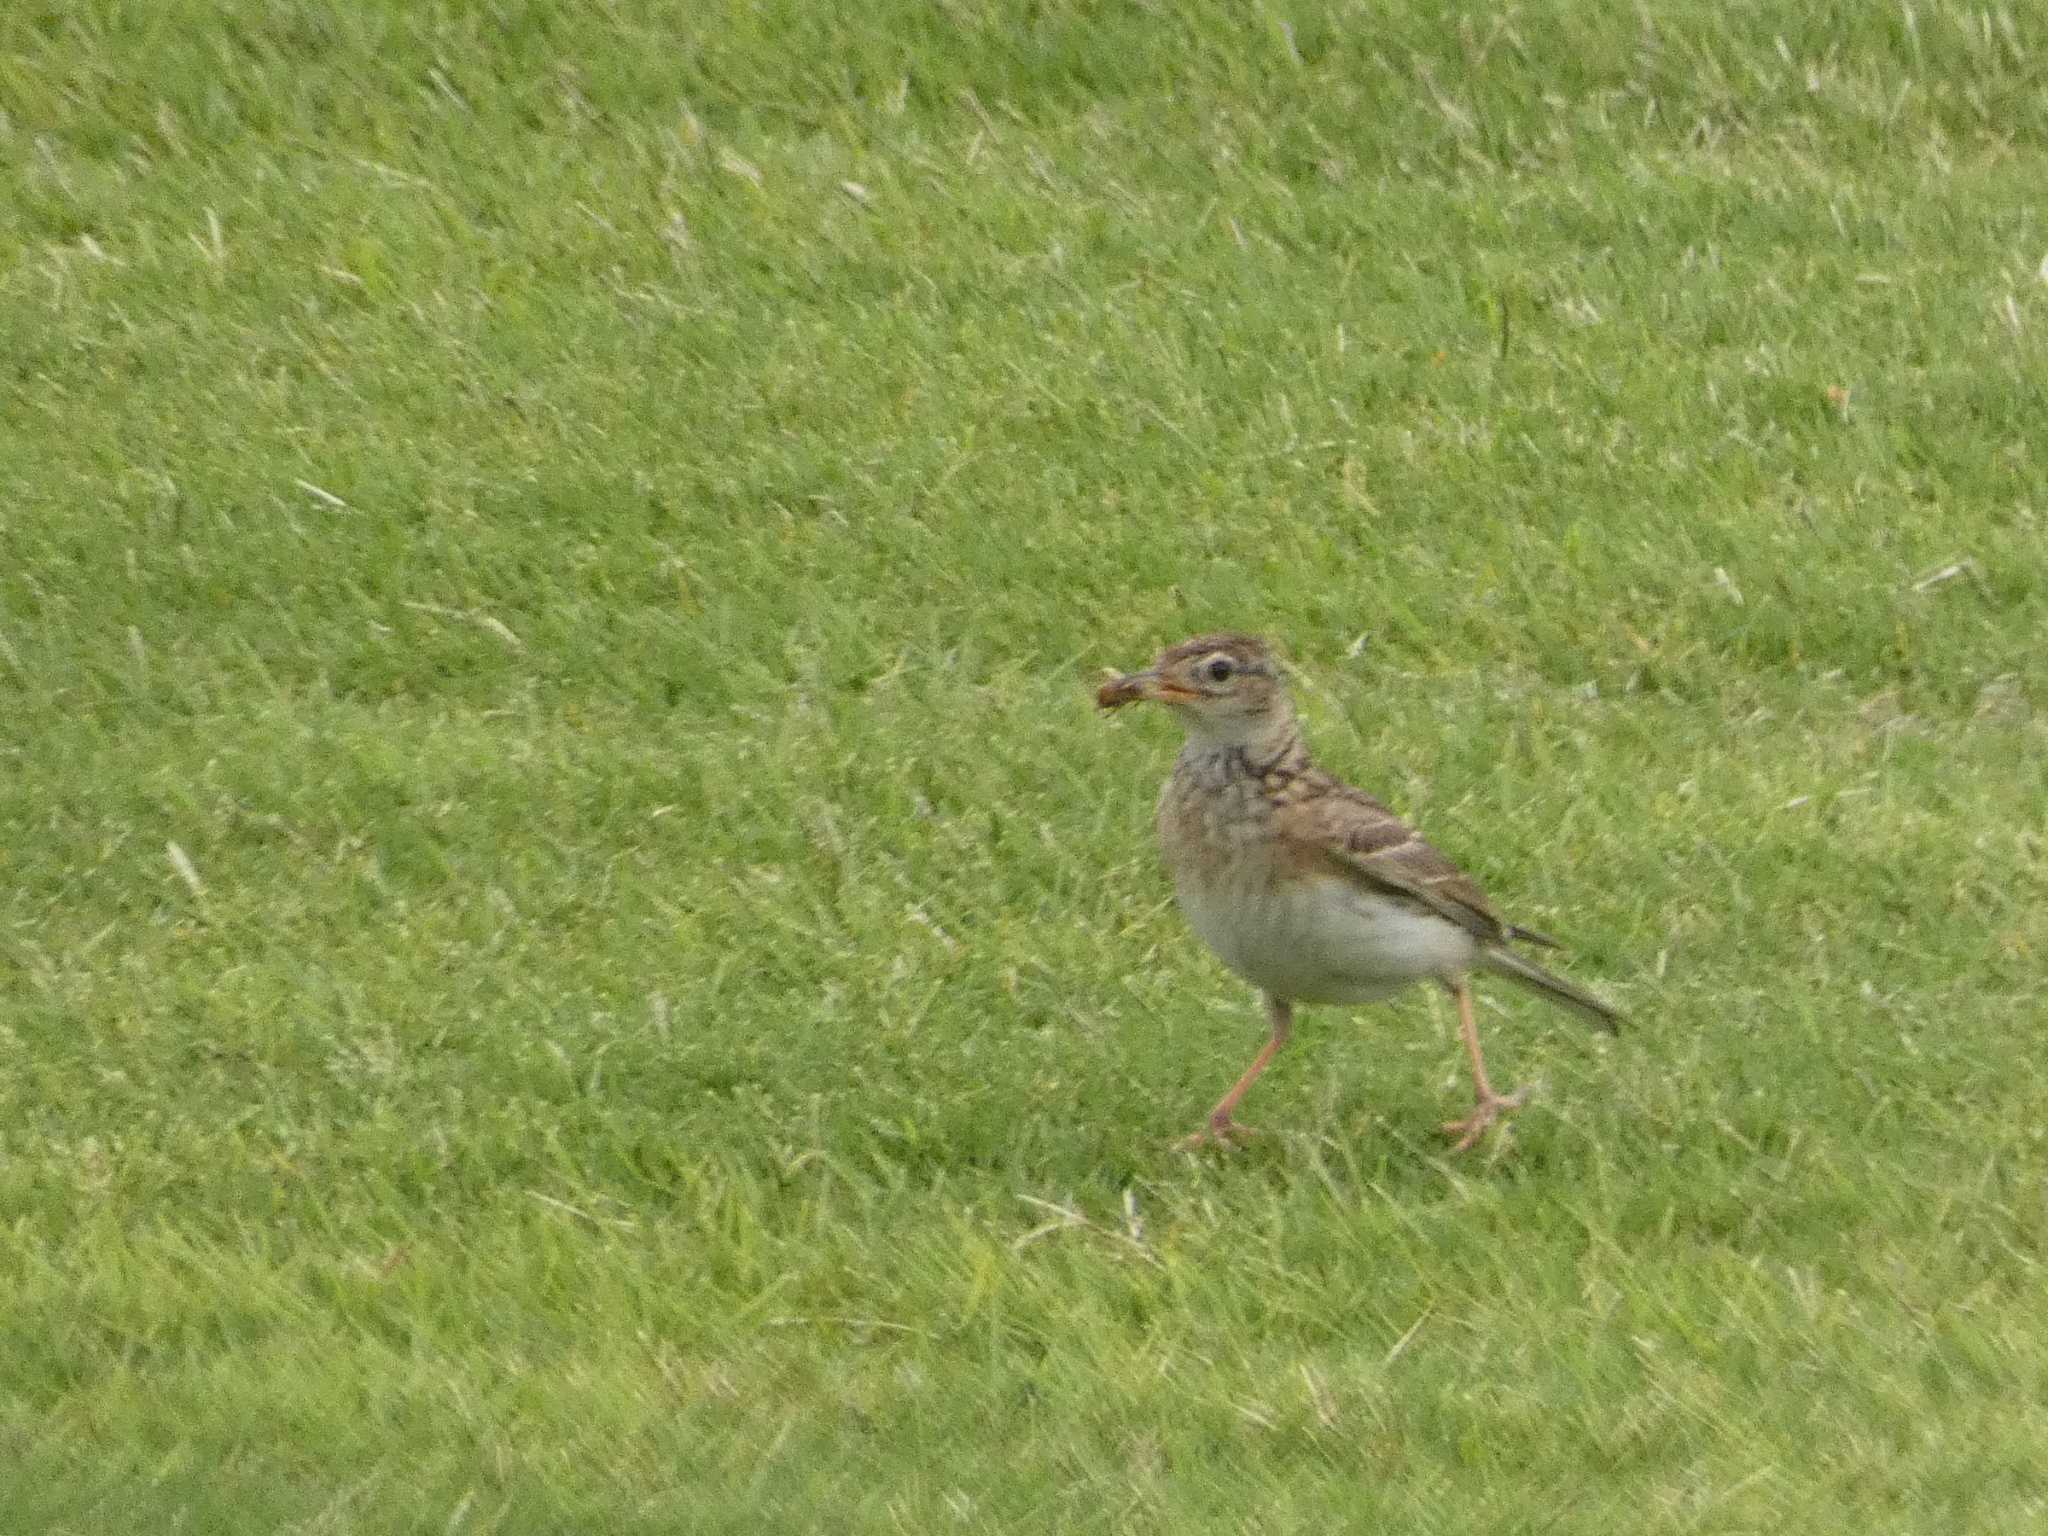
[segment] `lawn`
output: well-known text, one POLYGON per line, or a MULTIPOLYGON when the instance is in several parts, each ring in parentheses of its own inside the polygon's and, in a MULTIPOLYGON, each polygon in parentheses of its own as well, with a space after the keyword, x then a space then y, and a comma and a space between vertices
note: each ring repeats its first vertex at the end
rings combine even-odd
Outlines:
POLYGON ((1139 0, 433 0, 37 0, 0 17, 0 1531, 2036 1533, 2048 1519, 2048 1086, 2041 965, 2048 948, 2048 24, 2025 6, 1304 0, 1191 8, 1139 0), (1541 1084, 1509 1131, 1454 1159, 1434 1130, 1468 1095, 1444 999, 1311 1012, 1245 1109, 1266 1134, 1237 1155, 1174 1149, 1264 1037, 1256 1001, 1183 928, 1151 845, 1150 805, 1178 742, 1169 721, 1090 708, 1101 672, 1215 626, 1279 638, 1323 763, 1395 803, 1633 1019, 1611 1042, 1507 986, 1481 987, 1495 1080, 1541 1084))

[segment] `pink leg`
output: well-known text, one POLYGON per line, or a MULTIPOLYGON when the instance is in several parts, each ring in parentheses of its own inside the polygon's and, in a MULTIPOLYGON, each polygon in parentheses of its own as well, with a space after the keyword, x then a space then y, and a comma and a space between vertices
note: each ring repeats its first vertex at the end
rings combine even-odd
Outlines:
POLYGON ((1504 1096, 1496 1093, 1489 1082, 1479 1042, 1471 990, 1465 978, 1461 977, 1450 986, 1459 1006, 1461 1034, 1469 1057, 1477 1100, 1474 1112, 1466 1118, 1443 1124, 1443 1133, 1459 1137, 1452 1150, 1462 1152, 1474 1146, 1488 1127, 1503 1113, 1521 1107, 1527 1095, 1526 1087, 1504 1096))
POLYGON ((1184 1140, 1182 1146, 1189 1148, 1198 1147, 1210 1140, 1224 1142, 1250 1133, 1252 1128, 1234 1122, 1233 1115, 1238 1104, 1291 1035, 1292 1007, 1286 1000, 1269 996, 1266 1000, 1271 1031, 1270 1038, 1244 1073, 1212 1109, 1203 1128, 1184 1140))

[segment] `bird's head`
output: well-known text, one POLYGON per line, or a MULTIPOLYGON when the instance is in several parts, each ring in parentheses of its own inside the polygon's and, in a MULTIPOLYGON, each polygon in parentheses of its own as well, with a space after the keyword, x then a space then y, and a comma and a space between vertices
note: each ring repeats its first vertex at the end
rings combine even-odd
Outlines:
POLYGON ((1109 711, 1134 702, 1156 702, 1172 708, 1191 737, 1218 745, 1249 746, 1266 739, 1291 722, 1292 710, 1280 668, 1268 644, 1259 637, 1233 633, 1214 633, 1194 637, 1162 651, 1148 669, 1106 680, 1097 691, 1097 706, 1109 711))

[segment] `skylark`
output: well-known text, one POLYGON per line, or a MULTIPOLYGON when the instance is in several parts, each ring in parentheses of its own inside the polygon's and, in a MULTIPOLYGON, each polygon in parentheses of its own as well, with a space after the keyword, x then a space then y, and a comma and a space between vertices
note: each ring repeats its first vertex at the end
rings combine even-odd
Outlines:
POLYGON ((1104 682, 1096 700, 1105 711, 1141 701, 1163 704, 1181 719, 1187 739, 1159 800, 1155 824, 1179 905, 1190 925, 1228 966, 1264 992, 1271 1038, 1188 1143, 1228 1139, 1246 1129, 1232 1119, 1239 1102, 1289 1037, 1295 1004, 1354 1004, 1381 999, 1414 982, 1434 978, 1455 999, 1478 1102, 1472 1114, 1442 1127, 1466 1151, 1503 1112, 1521 1107, 1527 1090, 1502 1095, 1491 1087, 1481 1052, 1468 977, 1475 970, 1506 976, 1613 1033, 1621 1017, 1617 1009, 1516 952, 1516 942, 1556 948, 1554 939, 1501 920, 1478 885, 1381 803, 1313 765, 1270 646, 1255 636, 1221 633, 1198 636, 1163 651, 1148 669, 1104 682))

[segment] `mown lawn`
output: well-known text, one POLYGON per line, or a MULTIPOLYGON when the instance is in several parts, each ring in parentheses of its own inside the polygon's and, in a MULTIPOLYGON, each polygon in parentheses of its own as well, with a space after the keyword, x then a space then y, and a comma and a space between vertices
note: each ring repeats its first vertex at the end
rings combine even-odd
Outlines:
POLYGON ((2031 1532, 2048 1522, 2048 1007, 2048 559, 2048 24, 2025 6, 1303 0, 1200 8, 1132 1, 43 0, 0 9, 0 1519, 4 1531, 2031 1532), (1150 803, 1176 744, 1167 721, 1095 717, 1094 681, 1192 630, 1227 625, 1283 639, 1324 762, 1397 803, 1636 1020, 1615 1042, 1498 985, 1483 994, 1496 1078, 1543 1085, 1510 1133, 1455 1161, 1433 1131, 1467 1094, 1442 1000, 1313 1013, 1246 1110, 1269 1134, 1235 1157, 1172 1149, 1263 1037, 1254 999, 1183 930, 1150 847, 1150 803))

